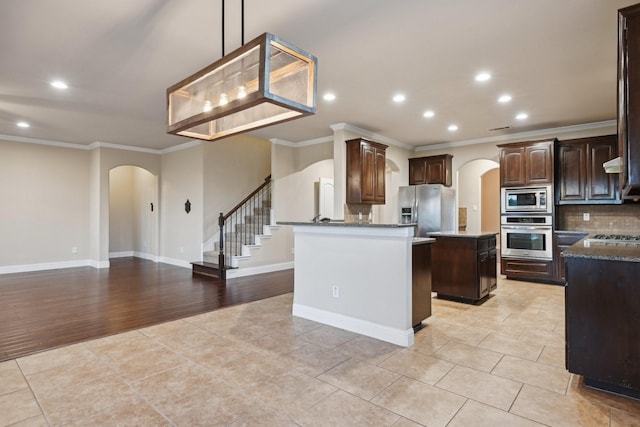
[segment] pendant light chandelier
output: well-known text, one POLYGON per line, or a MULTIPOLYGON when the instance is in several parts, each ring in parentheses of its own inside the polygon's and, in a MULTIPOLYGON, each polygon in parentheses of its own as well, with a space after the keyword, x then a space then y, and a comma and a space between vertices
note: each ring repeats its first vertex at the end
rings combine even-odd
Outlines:
POLYGON ((168 133, 204 140, 213 140, 286 121, 314 114, 316 109, 317 75, 317 58, 269 33, 265 33, 244 45, 244 0, 242 0, 242 46, 225 56, 224 51, 224 0, 222 0, 222 58, 167 89, 168 133))

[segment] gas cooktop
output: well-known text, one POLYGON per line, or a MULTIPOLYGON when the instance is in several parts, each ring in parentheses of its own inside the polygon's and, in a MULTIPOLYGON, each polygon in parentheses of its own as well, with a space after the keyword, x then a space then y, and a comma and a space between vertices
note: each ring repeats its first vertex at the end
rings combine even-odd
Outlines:
POLYGON ((595 234, 585 239, 585 248, 593 244, 600 245, 630 246, 640 246, 640 235, 616 234, 595 234))
POLYGON ((640 235, 606 234, 596 234, 589 238, 589 240, 594 241, 609 242, 632 243, 640 243, 640 235))

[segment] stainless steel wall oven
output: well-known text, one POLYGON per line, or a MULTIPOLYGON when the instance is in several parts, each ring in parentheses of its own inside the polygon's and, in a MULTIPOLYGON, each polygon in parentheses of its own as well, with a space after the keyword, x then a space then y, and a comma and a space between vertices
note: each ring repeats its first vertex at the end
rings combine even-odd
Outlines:
POLYGON ((552 215, 503 215, 501 218, 501 255, 509 257, 527 258, 547 260, 551 260, 553 256, 552 235, 552 215))

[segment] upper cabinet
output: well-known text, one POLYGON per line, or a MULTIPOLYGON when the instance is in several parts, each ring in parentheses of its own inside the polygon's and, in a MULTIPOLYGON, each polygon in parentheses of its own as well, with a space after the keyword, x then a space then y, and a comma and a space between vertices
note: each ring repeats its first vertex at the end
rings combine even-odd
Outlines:
POLYGON ((516 187, 545 185, 552 184, 554 176, 553 161, 553 155, 555 139, 550 140, 512 143, 498 145, 500 148, 500 182, 502 187, 516 187))
POLYGON ((619 174, 621 197, 625 199, 634 199, 640 197, 640 4, 618 10, 618 36, 618 128, 619 152, 622 158, 621 172, 619 174))
POLYGON ((388 146, 361 138, 346 141, 347 147, 346 159, 347 187, 346 202, 349 204, 385 204, 385 166, 386 156, 385 151, 388 146))
POLYGON ((448 154, 440 155, 416 158, 409 159, 409 185, 430 184, 441 184, 447 186, 452 186, 452 155, 448 154))
POLYGON ((608 204, 619 203, 617 175, 604 173, 603 163, 617 157, 617 139, 616 135, 603 136, 562 141, 557 144, 556 153, 556 194, 558 204, 608 204))

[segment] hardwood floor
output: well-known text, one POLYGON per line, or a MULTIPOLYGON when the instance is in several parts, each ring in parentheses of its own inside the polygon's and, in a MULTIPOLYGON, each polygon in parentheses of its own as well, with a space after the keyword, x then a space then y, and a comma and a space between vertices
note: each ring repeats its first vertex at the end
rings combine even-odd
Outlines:
POLYGON ((97 269, 86 267, 6 275, 0 276, 0 362, 57 347, 194 315, 224 307, 271 297, 293 291, 293 270, 289 270, 228 280, 226 286, 218 279, 192 275, 189 269, 135 258, 120 258, 111 260, 111 269, 97 269))

